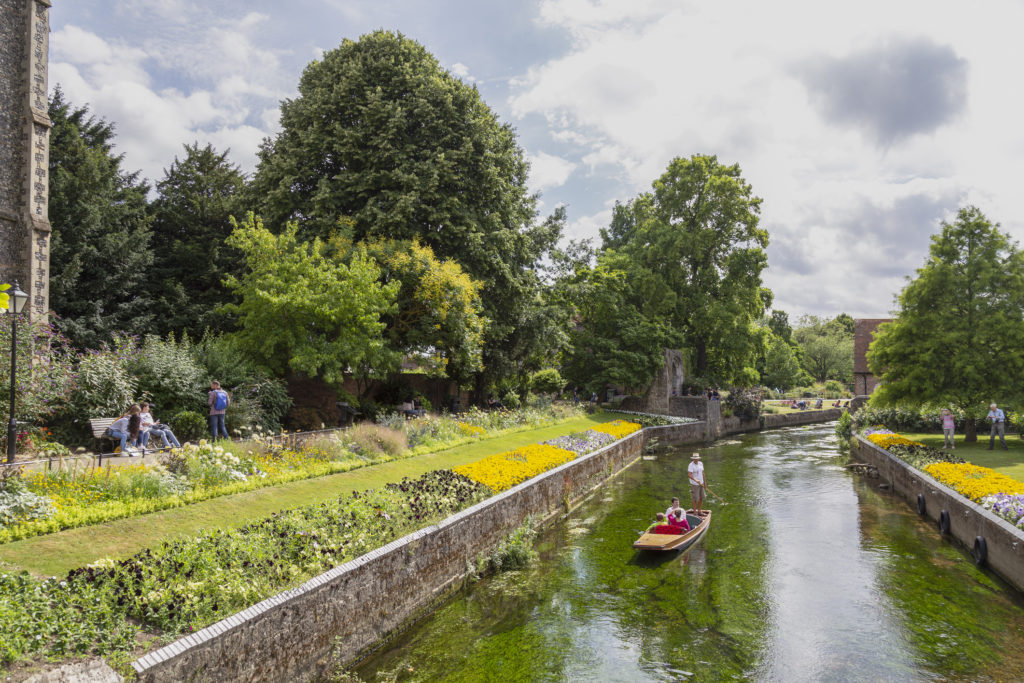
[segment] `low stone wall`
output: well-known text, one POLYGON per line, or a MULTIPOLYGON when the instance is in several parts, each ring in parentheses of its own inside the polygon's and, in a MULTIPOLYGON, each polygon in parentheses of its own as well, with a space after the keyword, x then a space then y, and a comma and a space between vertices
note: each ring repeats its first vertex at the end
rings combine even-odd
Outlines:
MULTIPOLYGON (((549 517, 565 510, 566 503, 576 501, 639 458, 645 444, 654 437, 663 445, 707 442, 717 436, 705 421, 685 424, 651 427, 536 477, 431 526, 418 531, 316 577, 298 587, 268 599, 222 621, 140 658, 132 664, 140 681, 225 680, 239 681, 306 680, 318 678, 330 669, 333 661, 347 662, 386 639, 460 586, 469 563, 488 551, 530 516, 549 517)), ((785 421, 786 425, 836 419, 825 411, 782 417, 803 418, 801 422, 785 421)), ((751 431, 761 428, 759 421, 737 422, 736 426, 751 431)))
MULTIPOLYGON (((152 653, 132 663, 140 681, 225 680, 308 680, 322 674, 330 668, 332 655, 346 662, 388 635, 460 584, 469 563, 488 551, 529 516, 547 516, 564 508, 567 501, 578 499, 639 457, 647 435, 640 431, 620 441, 547 472, 442 521, 393 542, 152 653)), ((690 424, 660 428, 667 440, 694 430, 690 424)))
POLYGON ((845 409, 840 408, 830 408, 822 410, 810 410, 792 413, 766 414, 761 416, 761 429, 772 429, 793 426, 821 423, 839 419, 845 409))
POLYGON ((1024 532, 1001 518, 858 435, 854 435, 850 442, 854 460, 874 466, 882 479, 916 508, 919 494, 925 497, 925 515, 937 522, 942 511, 947 511, 949 518, 951 535, 969 549, 973 549, 977 538, 984 537, 987 548, 987 563, 990 568, 1019 590, 1024 591, 1024 532))

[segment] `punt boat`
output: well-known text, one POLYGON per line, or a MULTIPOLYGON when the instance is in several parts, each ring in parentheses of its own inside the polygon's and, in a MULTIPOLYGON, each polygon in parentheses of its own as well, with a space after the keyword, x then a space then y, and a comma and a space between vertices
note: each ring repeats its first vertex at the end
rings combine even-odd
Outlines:
POLYGON ((691 530, 680 535, 673 533, 657 533, 671 530, 668 525, 660 525, 645 533, 633 544, 634 548, 639 550, 670 551, 684 550, 698 541, 710 527, 711 519, 711 510, 703 510, 700 517, 694 510, 687 510, 686 516, 691 530))

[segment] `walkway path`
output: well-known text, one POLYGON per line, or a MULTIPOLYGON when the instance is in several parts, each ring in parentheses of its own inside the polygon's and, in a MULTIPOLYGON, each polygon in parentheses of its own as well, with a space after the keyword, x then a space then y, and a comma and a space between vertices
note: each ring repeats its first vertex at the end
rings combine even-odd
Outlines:
POLYGON ((162 541, 184 535, 191 535, 205 529, 236 527, 283 509, 322 501, 354 491, 380 487, 407 477, 416 477, 430 470, 448 468, 474 461, 486 456, 590 428, 594 425, 629 416, 603 413, 574 419, 555 425, 485 439, 435 453, 374 465, 343 473, 298 481, 206 501, 150 514, 61 532, 0 545, 0 571, 24 569, 41 576, 60 576, 68 571, 105 557, 122 558, 162 541))

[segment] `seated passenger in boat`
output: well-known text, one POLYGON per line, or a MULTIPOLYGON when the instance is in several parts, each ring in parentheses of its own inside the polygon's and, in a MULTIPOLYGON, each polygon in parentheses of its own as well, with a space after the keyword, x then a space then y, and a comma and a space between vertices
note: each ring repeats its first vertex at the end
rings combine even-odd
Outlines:
POLYGON ((662 525, 666 523, 666 517, 664 513, 658 512, 655 517, 655 521, 648 527, 646 531, 648 532, 658 526, 662 525))
POLYGON ((685 511, 681 509, 677 509, 674 515, 669 517, 667 523, 672 526, 679 528, 683 532, 687 532, 691 530, 691 528, 687 520, 685 511))

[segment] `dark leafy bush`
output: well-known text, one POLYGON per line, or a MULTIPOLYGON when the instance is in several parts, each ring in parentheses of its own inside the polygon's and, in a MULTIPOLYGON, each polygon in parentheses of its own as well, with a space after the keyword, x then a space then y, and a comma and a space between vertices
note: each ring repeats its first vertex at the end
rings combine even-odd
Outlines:
POLYGON ((195 359, 191 343, 186 339, 177 343, 173 337, 163 340, 150 334, 143 340, 127 365, 128 372, 133 375, 139 391, 154 404, 154 410, 162 414, 175 414, 185 410, 199 410, 206 403, 207 395, 205 389, 209 381, 206 370, 195 359))
POLYGON ((849 411, 843 411, 838 420, 835 430, 837 437, 843 441, 847 441, 851 438, 853 430, 853 421, 849 411))
POLYGON ((566 383, 556 368, 548 368, 537 372, 532 375, 530 382, 530 388, 535 392, 543 394, 555 395, 561 392, 566 383))
MULTIPOLYGON (((915 409, 895 407, 891 408, 877 408, 869 406, 864 406, 853 415, 853 428, 858 431, 864 427, 876 425, 880 425, 897 432, 941 432, 941 411, 937 409, 915 409)), ((974 419, 976 430, 980 432, 988 429, 988 425, 982 416, 969 418, 961 411, 955 409, 953 413, 957 431, 965 431, 967 419, 974 419)))
POLYGON ((732 413, 735 416, 745 420, 754 419, 758 418, 761 412, 761 392, 757 389, 750 389, 732 388, 725 399, 724 404, 732 413))
POLYGON ((175 434, 180 441, 194 441, 202 438, 206 435, 208 428, 208 419, 201 414, 193 411, 182 411, 172 417, 170 423, 175 434))

